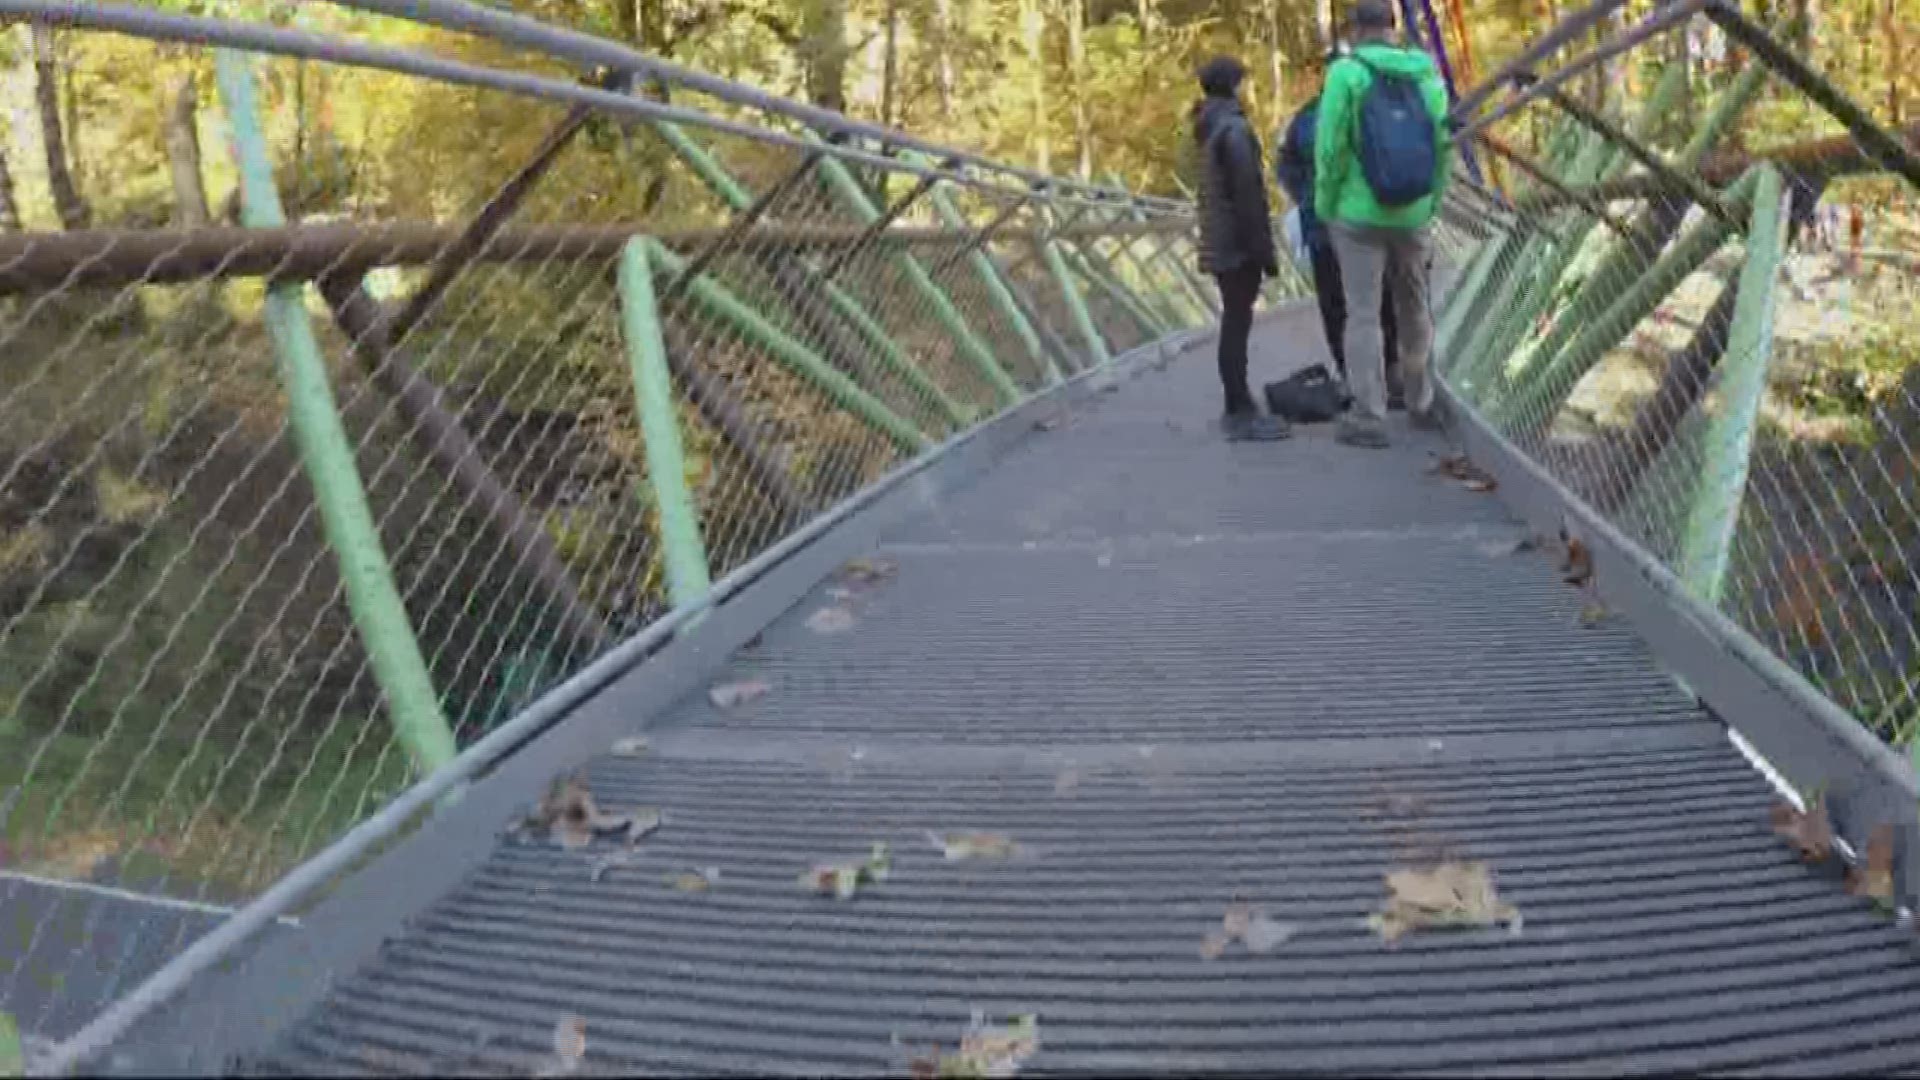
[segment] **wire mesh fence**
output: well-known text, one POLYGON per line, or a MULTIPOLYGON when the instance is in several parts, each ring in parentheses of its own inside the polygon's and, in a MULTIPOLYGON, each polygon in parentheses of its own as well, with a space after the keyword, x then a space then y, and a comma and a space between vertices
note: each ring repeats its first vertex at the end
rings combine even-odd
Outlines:
MULTIPOLYGON (((172 73, 191 176, 158 211, 109 191, 85 221, 45 220, 0 235, 0 872, 0 1008, 40 1039, 65 1036, 200 931, 571 674, 909 459, 1018 401, 1145 342, 1212 320, 1214 300, 1194 273, 1188 206, 901 148, 856 128, 820 132, 752 98, 626 79, 603 69, 586 82, 476 64, 439 79, 412 69, 433 53, 357 53, 298 31, 269 31, 261 53, 222 49, 240 26, 115 6, 67 7, 59 34, 125 29, 101 62, 172 73)), ((151 107, 135 79, 125 108, 151 107)))
POLYGON ((1464 130, 1506 175, 1510 218, 1490 237, 1460 250, 1461 288, 1441 319, 1439 360, 1445 377, 1469 407, 1823 692, 1892 744, 1910 749, 1920 717, 1920 521, 1914 471, 1920 384, 1912 273, 1914 157, 1868 109, 1806 64, 1807 26, 1796 21, 1763 28, 1725 4, 1673 5, 1632 26, 1619 16, 1542 62, 1464 130), (1871 221, 1874 243, 1863 243, 1861 220, 1871 221))

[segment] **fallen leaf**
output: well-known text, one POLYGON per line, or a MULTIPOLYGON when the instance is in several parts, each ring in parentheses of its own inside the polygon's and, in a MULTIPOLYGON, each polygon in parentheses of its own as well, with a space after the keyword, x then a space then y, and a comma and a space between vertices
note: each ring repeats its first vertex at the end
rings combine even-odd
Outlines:
POLYGON ((1297 933, 1299 928, 1297 924, 1273 920, 1262 910, 1255 909, 1241 938, 1248 951, 1257 954, 1264 954, 1284 943, 1297 933))
POLYGON ((571 1067, 576 1066, 584 1056, 587 1048, 585 1021, 577 1016, 567 1016, 558 1021, 555 1028, 553 1041, 555 1054, 563 1063, 571 1067))
POLYGON ((599 809, 583 780, 575 776, 556 781, 527 823, 530 827, 547 829, 549 836, 564 848, 577 849, 589 845, 596 834, 628 829, 633 821, 632 815, 607 813, 599 809))
POLYGON ((688 871, 669 875, 666 880, 670 886, 680 892, 693 893, 702 893, 707 891, 718 881, 720 874, 718 868, 711 867, 698 871, 688 871))
POLYGON ((1596 601, 1585 604, 1582 609, 1579 617, 1582 627, 1592 628, 1601 625, 1609 616, 1609 610, 1602 604, 1596 601))
POLYGON ((1251 953, 1264 954, 1288 940, 1298 929, 1297 924, 1280 922, 1270 918, 1264 909, 1237 897, 1228 907, 1219 926, 1203 939, 1200 951, 1203 958, 1211 960, 1223 955, 1232 942, 1241 941, 1251 953))
POLYGON ((1438 456, 1434 465, 1429 469, 1429 473, 1442 475, 1462 483, 1469 491, 1488 492, 1497 488, 1497 481, 1463 454, 1449 454, 1438 456))
POLYGON ((1499 899, 1486 864, 1448 861, 1425 870, 1405 869, 1389 872, 1385 877, 1390 896, 1385 908, 1369 918, 1369 926, 1390 943, 1413 928, 1461 926, 1489 926, 1504 922, 1517 934, 1522 920, 1517 909, 1499 899))
POLYGON ((749 703, 769 694, 773 688, 770 682, 756 678, 721 685, 711 688, 708 695, 711 702, 717 709, 730 710, 749 703))
POLYGON ((622 757, 638 757, 644 755, 650 747, 650 740, 643 736, 634 736, 617 740, 611 748, 611 754, 622 757))
POLYGON ((1560 534, 1567 550, 1561 569, 1566 583, 1583 587, 1591 581, 1594 571, 1591 551, 1583 541, 1576 537, 1571 537, 1564 528, 1560 534))
POLYGON ((1223 917, 1221 930, 1232 940, 1240 940, 1247 931, 1253 916, 1253 911, 1250 905, 1243 901, 1235 901, 1227 910, 1223 917))
POLYGON ((539 1069, 534 1075, 543 1079, 568 1076, 578 1071, 586 1050, 586 1026, 584 1020, 574 1016, 568 1016, 557 1020, 553 1036, 554 1058, 553 1062, 539 1069))
POLYGON ((1870 899, 1883 908, 1892 908, 1895 893, 1894 872, 1894 832, 1890 825, 1883 823, 1872 828, 1866 844, 1860 866, 1849 870, 1846 881, 1848 893, 1870 899))
POLYGON ((1771 820, 1774 831, 1793 845, 1803 861, 1810 863, 1825 862, 1833 852, 1834 835, 1828 813, 1822 799, 1815 796, 1804 813, 1785 800, 1775 803, 1771 811, 1771 820))
POLYGON ((917 1059, 909 1065, 914 1077, 965 1078, 982 1080, 1015 1077, 1022 1066, 1039 1048, 1037 1017, 1030 1014, 1018 1017, 1010 1025, 986 1025, 982 1016, 977 1012, 956 1054, 917 1059))
POLYGON ((882 558, 857 558, 846 564, 842 571, 843 579, 855 585, 870 586, 889 580, 897 576, 899 568, 897 562, 882 558))
POLYGON ((891 864, 889 846, 884 842, 874 842, 870 856, 863 862, 838 864, 817 864, 799 878, 802 887, 816 893, 836 896, 841 899, 852 899, 861 886, 883 882, 890 871, 891 864))
POLYGON ((628 818, 625 828, 625 840, 628 846, 632 847, 647 836, 659 829, 663 823, 663 814, 656 808, 642 808, 634 811, 628 818))
POLYGON ((809 630, 819 634, 836 634, 845 632, 853 628, 855 621, 852 611, 840 606, 830 606, 818 610, 806 620, 805 624, 809 630))
POLYGON ((1005 859, 1017 854, 1020 849, 1017 843, 1005 835, 982 832, 960 832, 940 834, 929 831, 926 836, 934 846, 942 850, 947 860, 956 861, 972 858, 1005 859))

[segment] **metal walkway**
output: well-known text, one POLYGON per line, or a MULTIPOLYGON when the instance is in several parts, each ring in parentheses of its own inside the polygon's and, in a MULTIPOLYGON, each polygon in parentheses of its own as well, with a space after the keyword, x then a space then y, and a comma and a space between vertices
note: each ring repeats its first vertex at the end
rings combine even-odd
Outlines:
MULTIPOLYGON (((1901 930, 1796 860, 1768 828, 1769 786, 1618 620, 1590 627, 1549 555, 1510 551, 1522 531, 1497 500, 1427 473, 1439 439, 1402 433, 1390 453, 1342 449, 1319 427, 1280 445, 1225 445, 1208 427, 1216 390, 1206 349, 1092 401, 1018 448, 972 485, 884 536, 898 577, 852 599, 853 630, 826 636, 805 627, 832 581, 777 621, 715 680, 766 678, 767 697, 723 713, 697 689, 655 724, 619 684, 595 702, 652 736, 644 757, 594 756, 586 775, 603 807, 659 806, 666 821, 632 860, 593 880, 595 856, 510 836, 301 1021, 245 1061, 245 1069, 289 1073, 529 1073, 552 1061, 555 1023, 584 1020, 586 1073, 899 1073, 930 1043, 951 1048, 977 1009, 991 1021, 1034 1013, 1042 1040, 1030 1072, 1840 1072, 1920 1069, 1920 964, 1901 930), (1415 932, 1389 947, 1365 925, 1384 900, 1383 872, 1444 857, 1487 860, 1523 928, 1415 932), (1299 930, 1272 952, 1203 959, 1199 946, 1237 895, 1299 930), (858 859, 877 840, 893 845, 892 876, 850 901, 804 894, 795 878, 818 860, 858 859), (1007 862, 946 861, 926 832, 1000 831, 1027 849, 1007 862), (719 875, 706 893, 681 893, 662 879, 709 866, 719 875)), ((1299 308, 1258 330, 1256 371, 1273 376, 1318 332, 1299 308)))

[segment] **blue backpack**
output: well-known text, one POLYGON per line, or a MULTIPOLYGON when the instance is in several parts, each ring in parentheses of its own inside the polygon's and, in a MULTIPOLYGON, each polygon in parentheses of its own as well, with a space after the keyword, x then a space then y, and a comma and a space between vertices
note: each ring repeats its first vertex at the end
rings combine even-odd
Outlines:
POLYGON ((1384 71, 1355 54, 1354 58, 1369 70, 1373 80, 1359 106, 1357 152, 1362 173, 1378 202, 1387 207, 1407 206, 1431 194, 1437 163, 1437 149, 1434 124, 1419 86, 1412 78, 1384 71))

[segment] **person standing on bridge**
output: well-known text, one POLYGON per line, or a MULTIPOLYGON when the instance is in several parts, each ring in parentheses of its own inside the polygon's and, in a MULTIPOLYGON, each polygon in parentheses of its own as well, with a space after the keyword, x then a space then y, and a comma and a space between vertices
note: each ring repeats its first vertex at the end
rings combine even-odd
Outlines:
MULTIPOLYGON (((1390 0, 1356 0, 1349 21, 1353 52, 1331 64, 1322 95, 1315 143, 1314 212, 1327 224, 1341 271, 1348 313, 1376 311, 1387 283, 1391 279, 1399 360, 1411 419, 1419 426, 1432 426, 1433 390, 1427 371, 1433 333, 1429 296, 1430 232, 1451 169, 1452 137, 1447 123, 1448 97, 1434 60, 1422 51, 1394 43, 1395 18, 1390 0)), ((1345 353, 1354 403, 1337 436, 1351 446, 1386 447, 1387 384, 1380 324, 1369 318, 1349 318, 1345 330, 1345 353)))
MULTIPOLYGON (((1314 215, 1314 151, 1320 99, 1317 94, 1295 113, 1277 140, 1275 172, 1281 187, 1294 202, 1298 211, 1302 241, 1307 253, 1325 338, 1343 382, 1348 378, 1344 339, 1348 313, 1339 264, 1325 225, 1314 215)), ((1396 328, 1393 321, 1391 280, 1379 306, 1384 348, 1389 409, 1404 407, 1400 391, 1396 328)), ((1326 55, 1322 69, 1328 67, 1347 51, 1341 46, 1326 55)))
POLYGON ((1197 74, 1204 96, 1193 108, 1194 137, 1199 156, 1200 267, 1217 279, 1223 303, 1217 361, 1225 398, 1224 431, 1233 440, 1272 440, 1284 438, 1290 433, 1283 419, 1261 415, 1248 383, 1248 345, 1254 304, 1263 278, 1278 275, 1278 260, 1269 213, 1260 145, 1236 96, 1246 68, 1234 57, 1218 56, 1204 64, 1197 74))

